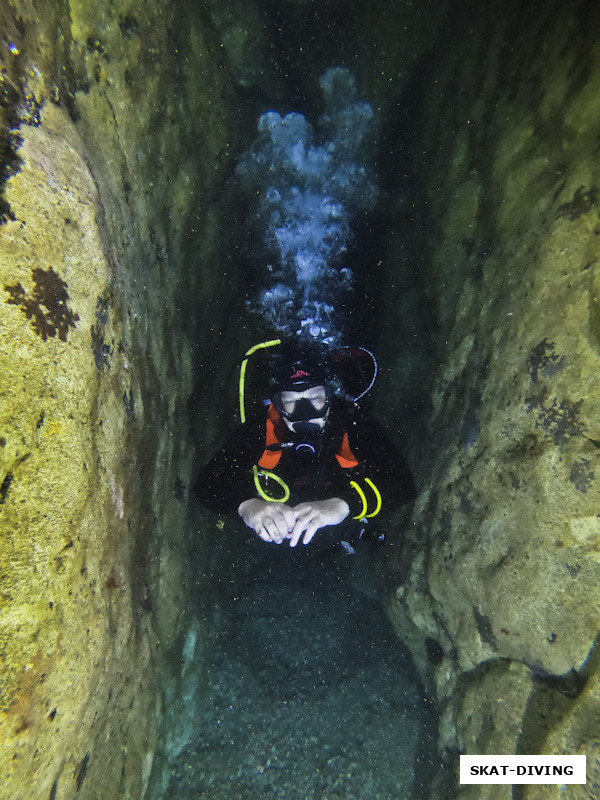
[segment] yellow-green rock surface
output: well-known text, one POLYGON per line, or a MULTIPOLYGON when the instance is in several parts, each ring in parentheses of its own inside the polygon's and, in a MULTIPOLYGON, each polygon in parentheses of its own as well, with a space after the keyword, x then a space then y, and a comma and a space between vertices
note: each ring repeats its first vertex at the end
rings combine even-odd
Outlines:
POLYGON ((7 2, 0 10, 0 146, 4 163, 0 235, 0 798, 141 798, 150 784, 164 782, 163 755, 185 744, 202 688, 202 658, 207 629, 190 570, 189 548, 200 547, 185 510, 192 464, 187 405, 192 386, 191 305, 198 286, 206 279, 205 301, 219 316, 220 304, 211 300, 212 260, 218 245, 218 214, 202 211, 220 187, 229 143, 226 103, 227 90, 199 11, 157 2, 104 3, 7 2))

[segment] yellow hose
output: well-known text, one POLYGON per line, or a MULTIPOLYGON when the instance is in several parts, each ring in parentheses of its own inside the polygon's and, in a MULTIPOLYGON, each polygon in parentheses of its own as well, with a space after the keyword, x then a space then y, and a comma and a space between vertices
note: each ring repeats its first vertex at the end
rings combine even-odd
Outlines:
POLYGON ((259 471, 257 466, 253 465, 253 475, 256 488, 261 498, 268 502, 273 502, 284 503, 290 498, 290 490, 287 484, 280 477, 269 471, 259 471), (267 494, 262 487, 260 481, 260 476, 264 476, 273 480, 283 488, 284 494, 283 498, 275 498, 267 494))
POLYGON ((381 495, 379 491, 373 482, 369 479, 365 477, 365 482, 369 485, 375 494, 377 502, 375 510, 371 513, 366 515, 367 519, 376 516, 380 512, 382 505, 382 499, 381 495))
POLYGON ((365 515, 367 510, 367 504, 366 497, 363 491, 359 485, 354 481, 350 481, 350 484, 358 493, 362 503, 362 508, 360 512, 357 516, 353 517, 353 519, 358 520, 362 519, 365 515))
POLYGON ((277 345, 281 343, 281 339, 275 339, 260 343, 254 346, 247 351, 240 367, 239 391, 240 418, 242 423, 246 422, 244 391, 245 393, 245 379, 247 366, 249 357, 254 354, 257 350, 266 348, 277 345))

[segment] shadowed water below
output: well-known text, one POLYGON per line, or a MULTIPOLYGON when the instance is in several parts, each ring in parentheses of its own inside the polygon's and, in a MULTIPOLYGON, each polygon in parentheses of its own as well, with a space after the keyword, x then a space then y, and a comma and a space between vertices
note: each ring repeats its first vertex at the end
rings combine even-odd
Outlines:
POLYGON ((292 800, 414 800, 418 795, 415 774, 427 759, 432 746, 429 736, 430 713, 409 659, 394 634, 369 581, 365 554, 295 552, 273 547, 249 550, 249 567, 245 583, 237 586, 233 612, 215 644, 210 675, 210 693, 204 715, 197 719, 197 741, 178 758, 169 789, 169 798, 213 798, 217 800, 250 800, 259 797, 292 800))

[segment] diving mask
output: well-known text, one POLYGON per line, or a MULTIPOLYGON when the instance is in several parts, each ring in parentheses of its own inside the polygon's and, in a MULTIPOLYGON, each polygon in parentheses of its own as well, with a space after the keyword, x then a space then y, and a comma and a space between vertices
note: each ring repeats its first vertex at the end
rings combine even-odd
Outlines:
POLYGON ((330 392, 325 386, 321 385, 307 388, 302 391, 283 390, 274 395, 273 401, 276 409, 286 422, 292 431, 299 432, 300 428, 309 423, 320 428, 324 427, 325 422, 329 412, 330 402, 330 392))

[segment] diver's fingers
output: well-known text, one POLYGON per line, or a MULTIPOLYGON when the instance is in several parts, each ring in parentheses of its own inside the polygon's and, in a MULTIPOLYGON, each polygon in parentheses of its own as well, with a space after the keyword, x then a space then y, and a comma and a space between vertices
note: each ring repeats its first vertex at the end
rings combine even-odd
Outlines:
MULTIPOLYGON (((282 508, 274 508, 271 515, 281 538, 288 538, 289 531, 290 529, 287 518, 282 508)), ((295 517, 292 516, 295 524, 295 517)))
POLYGON ((271 537, 276 540, 280 540, 287 537, 288 531, 284 518, 280 511, 271 504, 266 504, 266 506, 257 517, 256 522, 256 527, 260 527, 268 532, 271 537))
POLYGON ((281 544, 283 537, 281 533, 277 521, 273 514, 272 510, 269 510, 269 513, 264 514, 258 524, 269 534, 271 540, 281 544))
POLYGON ((321 526, 318 519, 312 521, 307 528, 303 538, 303 544, 308 545, 314 536, 317 531, 321 526))
POLYGON ((286 539, 294 527, 296 522, 296 517, 292 509, 289 506, 283 505, 280 507, 280 511, 284 519, 286 530, 286 539))
POLYGON ((295 547, 304 531, 306 527, 300 522, 302 521, 297 521, 291 533, 290 542, 290 547, 295 547))
POLYGON ((263 529, 265 528, 257 527, 255 530, 258 536, 263 540, 267 542, 271 541, 271 536, 263 529))
POLYGON ((281 543, 283 537, 282 537, 280 533, 277 525, 275 521, 271 518, 267 518, 263 523, 264 527, 270 536, 270 540, 274 541, 277 543, 281 543))
POLYGON ((295 547, 299 540, 301 535, 305 530, 307 522, 303 517, 297 518, 293 527, 290 533, 290 546, 295 547))
POLYGON ((315 529, 319 527, 318 514, 314 512, 309 516, 302 517, 296 521, 291 537, 290 546, 295 548, 300 538, 314 523, 315 529))
POLYGON ((292 531, 292 533, 290 539, 290 547, 293 548, 298 544, 299 539, 302 534, 302 530, 297 530, 299 531, 292 531))

